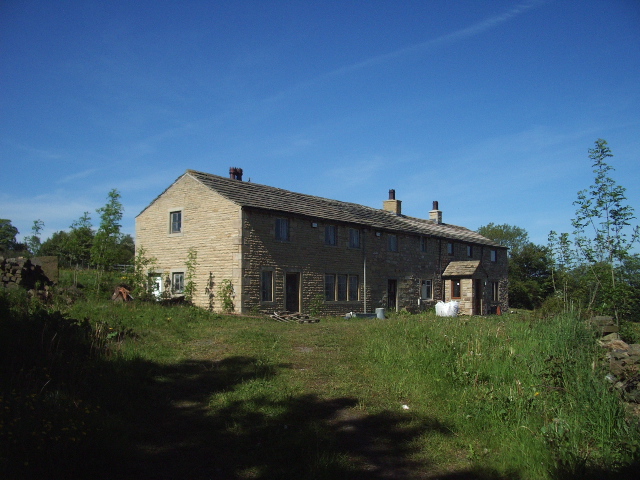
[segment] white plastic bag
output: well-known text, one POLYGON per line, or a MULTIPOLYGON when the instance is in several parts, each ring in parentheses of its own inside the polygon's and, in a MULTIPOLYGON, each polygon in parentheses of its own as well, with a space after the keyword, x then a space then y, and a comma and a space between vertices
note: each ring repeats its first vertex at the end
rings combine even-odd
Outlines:
POLYGON ((457 317, 459 310, 459 302, 455 301, 447 302, 438 301, 435 307, 437 316, 450 317, 457 317))

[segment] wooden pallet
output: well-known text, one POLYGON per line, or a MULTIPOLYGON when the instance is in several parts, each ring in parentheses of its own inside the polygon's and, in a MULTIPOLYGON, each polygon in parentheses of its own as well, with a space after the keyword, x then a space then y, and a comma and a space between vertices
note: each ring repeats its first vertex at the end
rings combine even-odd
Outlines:
POLYGON ((284 312, 275 312, 269 317, 275 320, 282 322, 295 323, 317 323, 320 321, 319 319, 311 318, 307 315, 299 313, 291 313, 286 311, 284 312))

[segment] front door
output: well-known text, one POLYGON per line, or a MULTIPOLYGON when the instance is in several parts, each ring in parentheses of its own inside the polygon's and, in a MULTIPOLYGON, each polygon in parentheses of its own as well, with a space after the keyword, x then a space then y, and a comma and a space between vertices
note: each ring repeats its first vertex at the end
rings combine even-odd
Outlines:
POLYGON ((396 311, 397 307, 397 280, 393 279, 389 279, 388 281, 387 304, 387 308, 391 311, 396 311))
POLYGON ((295 313, 300 312, 300 273, 286 273, 285 280, 285 309, 290 312, 295 313))
POLYGON ((473 293, 474 297, 474 308, 473 315, 482 315, 482 305, 483 293, 482 280, 478 279, 474 279, 474 289, 473 293))

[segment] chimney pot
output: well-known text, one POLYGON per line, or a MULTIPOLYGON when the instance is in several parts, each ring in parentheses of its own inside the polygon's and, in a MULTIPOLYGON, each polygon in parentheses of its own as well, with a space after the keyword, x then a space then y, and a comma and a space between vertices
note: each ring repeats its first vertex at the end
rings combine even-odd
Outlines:
POLYGON ((243 172, 242 168, 232 167, 230 167, 229 172, 229 178, 232 179, 242 181, 242 178, 243 172))
POLYGON ((395 200, 395 191, 394 189, 390 189, 389 192, 389 200, 395 200))

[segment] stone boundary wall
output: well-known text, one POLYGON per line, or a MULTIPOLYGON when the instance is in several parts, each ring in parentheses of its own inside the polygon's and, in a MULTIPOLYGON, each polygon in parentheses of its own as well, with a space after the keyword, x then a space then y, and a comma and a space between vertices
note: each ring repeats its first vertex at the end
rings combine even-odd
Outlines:
POLYGON ((22 257, 6 259, 0 256, 0 286, 9 289, 16 289, 20 287, 30 290, 38 287, 41 289, 45 286, 50 285, 53 283, 44 272, 43 268, 30 260, 22 257))

